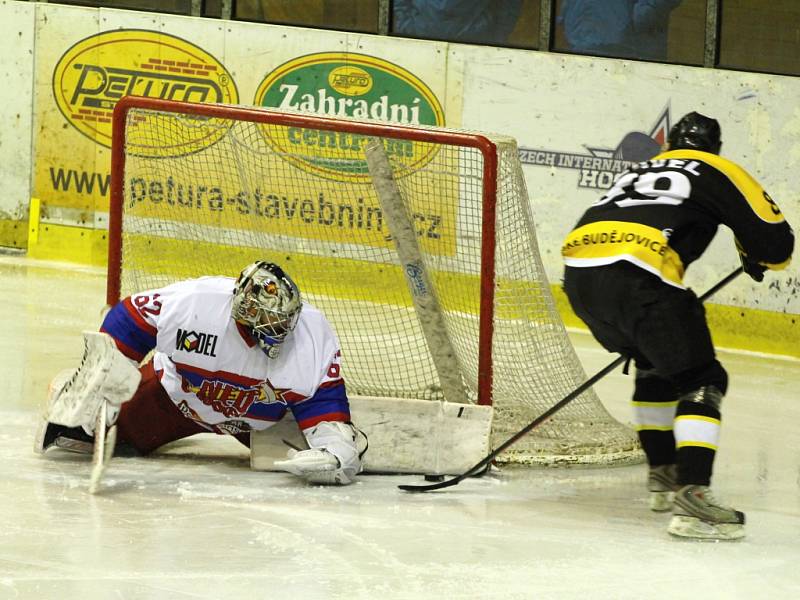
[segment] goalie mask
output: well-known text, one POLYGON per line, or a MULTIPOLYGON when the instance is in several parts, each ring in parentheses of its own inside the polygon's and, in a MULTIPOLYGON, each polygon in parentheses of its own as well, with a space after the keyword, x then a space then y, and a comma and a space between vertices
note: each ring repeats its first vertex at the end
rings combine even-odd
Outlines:
POLYGON ((276 358, 279 351, 278 347, 297 324, 302 306, 300 293, 295 283, 276 264, 259 261, 246 267, 239 276, 234 287, 232 309, 232 318, 246 328, 269 358, 276 358))

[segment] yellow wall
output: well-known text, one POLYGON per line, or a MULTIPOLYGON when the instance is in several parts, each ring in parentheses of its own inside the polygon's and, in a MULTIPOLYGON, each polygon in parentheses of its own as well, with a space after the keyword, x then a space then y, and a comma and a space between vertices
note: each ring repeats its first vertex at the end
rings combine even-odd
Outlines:
POLYGON ((5 247, 18 249, 22 249, 26 248, 28 235, 27 230, 27 222, 7 219, 0 219, 0 247, 5 247))
MULTIPOLYGON (((720 305, 710 303, 705 306, 715 343, 718 347, 789 356, 800 358, 800 347, 796 342, 800 337, 800 316, 789 314, 720 305)), ((50 224, 39 224, 35 214, 28 227, 28 256, 38 259, 59 260, 104 267, 107 263, 107 231, 50 224)), ((559 285, 551 285, 558 309, 567 327, 584 327, 572 311, 559 285)), ((35 212, 38 203, 35 199, 31 202, 35 212)), ((25 225, 19 224, 13 231, 18 232, 25 225)))
MULTIPOLYGON (((797 315, 707 303, 706 308, 707 317, 715 345, 720 348, 736 349, 762 353, 782 355, 800 358, 800 346, 796 343, 800 336, 800 315, 797 315)), ((558 285, 552 286, 558 309, 567 327, 585 328, 583 324, 571 310, 565 295, 558 285)))

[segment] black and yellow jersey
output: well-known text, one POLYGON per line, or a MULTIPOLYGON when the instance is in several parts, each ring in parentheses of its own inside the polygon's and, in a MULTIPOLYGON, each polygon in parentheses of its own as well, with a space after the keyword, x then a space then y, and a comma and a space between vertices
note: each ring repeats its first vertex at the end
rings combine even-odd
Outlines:
POLYGON ((794 235, 779 208, 762 187, 743 169, 729 160, 708 152, 680 149, 665 152, 635 166, 619 176, 608 192, 588 209, 564 241, 562 251, 566 266, 589 267, 610 264, 624 259, 659 276, 668 283, 681 288, 685 269, 706 250, 721 223, 730 228, 749 259, 776 270, 787 267, 793 250, 794 235))

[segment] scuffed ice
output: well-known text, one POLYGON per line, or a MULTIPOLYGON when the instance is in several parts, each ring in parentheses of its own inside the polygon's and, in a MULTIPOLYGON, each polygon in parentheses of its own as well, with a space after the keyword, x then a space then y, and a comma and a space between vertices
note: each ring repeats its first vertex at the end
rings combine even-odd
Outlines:
MULTIPOLYGON (((80 329, 97 327, 105 283, 103 272, 0 256, 0 330, 4 331, 0 372, 4 393, 0 406, 0 478, 0 598, 106 600, 278 598, 372 600, 377 599, 621 599, 698 597, 703 599, 792 598, 800 596, 796 567, 800 560, 800 453, 794 450, 800 416, 800 362, 720 352, 732 380, 723 408, 723 431, 714 487, 721 498, 747 513, 747 539, 738 543, 711 544, 674 541, 664 532, 669 516, 647 510, 643 464, 610 468, 504 468, 438 493, 414 495, 398 491, 399 483, 425 483, 415 476, 365 476, 346 489, 309 486, 287 474, 250 471, 246 450, 231 439, 204 436, 181 442, 152 458, 116 458, 109 467, 101 495, 88 495, 89 463, 85 458, 66 454, 44 458, 31 453, 37 418, 49 377, 81 356, 80 329)), ((597 385, 597 392, 617 420, 628 421, 631 378, 615 372, 597 385)), ((612 359, 583 334, 571 335, 588 373, 595 373, 612 359)))

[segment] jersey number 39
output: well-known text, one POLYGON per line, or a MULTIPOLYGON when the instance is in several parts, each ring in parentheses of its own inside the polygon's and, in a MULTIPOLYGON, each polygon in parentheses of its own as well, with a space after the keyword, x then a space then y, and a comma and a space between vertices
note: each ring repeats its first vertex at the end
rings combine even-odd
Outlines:
POLYGON ((680 205, 691 195, 691 182, 686 175, 678 171, 663 171, 661 172, 647 172, 641 173, 629 172, 622 175, 602 198, 597 201, 593 206, 600 206, 612 201, 620 207, 625 207, 652 204, 680 205))

